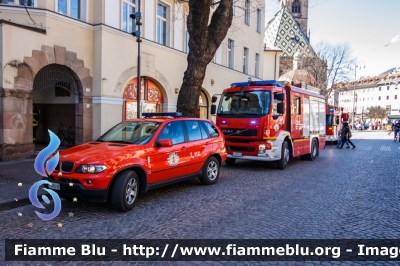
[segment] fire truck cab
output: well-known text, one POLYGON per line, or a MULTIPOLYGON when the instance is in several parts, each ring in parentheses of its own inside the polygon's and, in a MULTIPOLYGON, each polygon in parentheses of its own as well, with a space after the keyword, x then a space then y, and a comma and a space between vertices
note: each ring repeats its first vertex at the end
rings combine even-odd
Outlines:
POLYGON ((335 144, 337 144, 340 137, 340 131, 342 127, 344 122, 348 122, 349 117, 349 113, 343 112, 343 108, 336 107, 331 105, 326 105, 326 141, 328 142, 332 142, 335 144))
POLYGON ((232 83, 230 87, 223 91, 218 106, 215 105, 217 97, 213 96, 211 113, 216 115, 216 123, 225 136, 228 155, 226 164, 233 164, 238 159, 265 161, 276 161, 278 169, 285 169, 289 161, 294 157, 299 156, 303 159, 314 160, 319 154, 319 150, 325 149, 326 111, 326 105, 324 96, 274 80, 264 80, 262 81, 255 81, 232 83))

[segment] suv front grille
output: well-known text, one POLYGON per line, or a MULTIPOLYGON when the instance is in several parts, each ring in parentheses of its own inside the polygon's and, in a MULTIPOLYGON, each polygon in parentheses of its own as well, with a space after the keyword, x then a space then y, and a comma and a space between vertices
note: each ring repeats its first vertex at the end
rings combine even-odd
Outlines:
POLYGON ((71 162, 65 161, 61 163, 61 170, 64 172, 71 172, 73 168, 74 164, 73 162, 71 162))

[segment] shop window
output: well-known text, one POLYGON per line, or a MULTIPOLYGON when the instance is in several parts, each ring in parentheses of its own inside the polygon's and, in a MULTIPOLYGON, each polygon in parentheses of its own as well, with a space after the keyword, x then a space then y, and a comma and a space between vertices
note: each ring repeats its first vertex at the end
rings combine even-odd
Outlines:
MULTIPOLYGON (((143 78, 141 85, 141 96, 140 98, 142 103, 141 108, 141 112, 158 112, 162 111, 163 96, 161 91, 157 85, 151 80, 147 78, 143 78)), ((137 78, 134 78, 127 82, 124 88, 123 98, 125 99, 124 106, 124 120, 129 120, 137 118, 137 78)))

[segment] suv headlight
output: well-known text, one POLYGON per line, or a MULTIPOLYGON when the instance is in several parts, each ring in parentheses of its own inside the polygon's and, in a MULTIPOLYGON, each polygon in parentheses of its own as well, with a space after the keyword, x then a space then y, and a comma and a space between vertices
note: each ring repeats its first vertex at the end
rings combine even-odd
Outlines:
POLYGON ((266 145, 264 144, 260 144, 259 147, 259 151, 264 151, 266 149, 266 145))
POLYGON ((77 167, 76 172, 81 173, 99 173, 107 169, 107 166, 103 165, 81 165, 77 167))

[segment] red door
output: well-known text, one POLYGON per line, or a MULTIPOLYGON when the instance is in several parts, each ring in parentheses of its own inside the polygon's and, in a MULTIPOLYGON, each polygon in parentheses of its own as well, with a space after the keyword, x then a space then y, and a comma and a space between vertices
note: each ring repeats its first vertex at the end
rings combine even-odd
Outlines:
POLYGON ((183 129, 183 125, 181 121, 167 123, 161 131, 157 139, 157 140, 166 139, 171 139, 173 144, 171 147, 155 147, 149 157, 150 157, 149 166, 151 166, 151 174, 147 183, 151 184, 172 179, 186 175, 187 169, 187 144, 185 141, 183 129))

